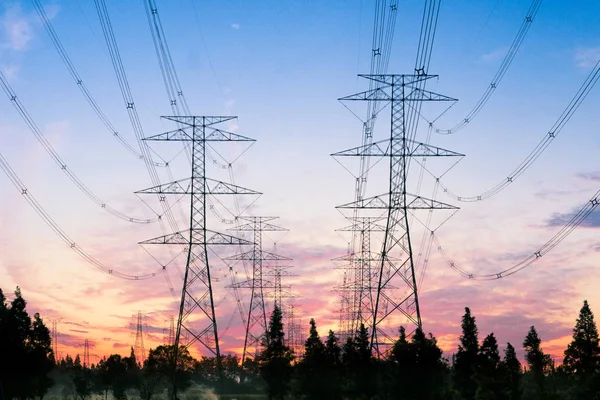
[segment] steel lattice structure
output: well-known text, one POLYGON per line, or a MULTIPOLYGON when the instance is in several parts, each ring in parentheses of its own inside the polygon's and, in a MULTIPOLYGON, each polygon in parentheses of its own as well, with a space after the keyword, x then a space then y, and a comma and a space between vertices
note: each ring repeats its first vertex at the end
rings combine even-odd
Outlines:
POLYGON ((192 169, 190 178, 159 185, 137 192, 164 195, 174 194, 190 196, 190 229, 162 236, 139 243, 142 244, 172 244, 185 246, 187 258, 174 343, 176 349, 183 344, 186 348, 198 342, 216 357, 219 374, 222 373, 221 355, 219 345, 219 338, 210 264, 208 254, 208 246, 217 245, 252 245, 252 242, 208 229, 207 224, 207 195, 223 195, 248 194, 257 195, 261 193, 235 185, 207 178, 206 173, 206 158, 207 144, 211 142, 254 142, 250 138, 226 131, 214 126, 237 118, 232 116, 168 116, 162 117, 177 123, 180 128, 143 139, 150 141, 191 142, 192 169))
POLYGON ((262 233, 268 231, 287 231, 287 229, 269 223, 278 217, 253 216, 238 218, 248 223, 230 229, 237 231, 244 231, 253 233, 254 244, 252 250, 224 259, 227 261, 250 261, 252 264, 252 277, 247 280, 230 286, 235 288, 251 289, 250 302, 248 309, 248 316, 246 319, 246 326, 244 344, 242 356, 242 366, 244 365, 245 357, 251 347, 256 348, 260 344, 260 340, 267 328, 267 315, 265 305, 265 296, 264 289, 271 288, 276 290, 276 285, 272 282, 267 281, 263 279, 263 262, 274 262, 287 261, 291 259, 270 252, 264 251, 262 247, 262 233))
POLYGON ((135 317, 136 321, 135 325, 136 329, 134 349, 135 356, 137 361, 142 363, 146 358, 143 333, 143 316, 141 311, 138 311, 135 317))
MULTIPOLYGON (((371 143, 333 154, 334 157, 384 157, 389 159, 389 189, 387 193, 357 200, 337 207, 341 209, 379 210, 384 212, 385 227, 381 251, 376 258, 369 256, 369 262, 379 258, 375 272, 376 282, 373 286, 373 306, 369 326, 371 330, 371 348, 381 355, 380 346, 390 346, 394 339, 393 335, 398 326, 388 326, 387 322, 395 323, 395 317, 402 316, 416 327, 421 327, 421 319, 408 219, 409 210, 424 209, 457 209, 454 206, 408 193, 406 182, 410 159, 412 157, 449 156, 463 156, 461 154, 414 141, 409 136, 406 115, 409 107, 416 108, 416 103, 428 101, 457 101, 452 98, 428 91, 423 89, 424 82, 437 76, 428 74, 405 75, 387 74, 383 75, 358 75, 379 84, 374 89, 341 98, 340 101, 353 101, 386 102, 390 103, 390 134, 388 139, 371 143)), ((355 291, 364 292, 364 281, 362 285, 355 286, 355 291)), ((365 276, 364 267, 358 266, 360 276, 365 276)), ((353 298, 363 298, 362 294, 355 294, 353 298)))
POLYGON ((368 327, 371 323, 374 307, 373 293, 376 288, 376 276, 374 272, 375 265, 381 258, 371 251, 371 232, 384 232, 386 228, 376 223, 383 220, 383 217, 358 216, 349 218, 352 224, 337 231, 350 232, 357 235, 360 245, 359 251, 351 252, 332 261, 340 263, 344 271, 344 283, 335 289, 341 293, 344 303, 341 309, 341 319, 345 325, 343 329, 344 340, 359 329, 361 323, 368 327))

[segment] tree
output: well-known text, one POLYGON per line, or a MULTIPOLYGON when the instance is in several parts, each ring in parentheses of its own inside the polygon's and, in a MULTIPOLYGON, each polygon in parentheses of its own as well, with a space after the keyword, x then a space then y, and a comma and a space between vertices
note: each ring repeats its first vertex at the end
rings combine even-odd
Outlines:
POLYGON ((476 379, 478 385, 475 397, 475 399, 495 399, 499 398, 502 391, 502 376, 500 368, 501 363, 497 341, 493 333, 485 337, 479 350, 479 367, 477 372, 476 379))
POLYGON ((292 372, 292 362, 294 358, 293 352, 289 347, 284 344, 284 334, 281 309, 275 304, 273 312, 270 318, 269 325, 261 342, 262 348, 260 353, 257 357, 260 374, 266 382, 268 395, 269 399, 283 399, 288 390, 292 372))
POLYGON ((177 361, 175 366, 174 358, 176 349, 174 344, 167 346, 159 346, 155 349, 149 350, 148 358, 144 364, 146 368, 161 376, 169 382, 169 388, 172 397, 176 396, 178 391, 183 391, 191 385, 191 374, 194 370, 196 362, 185 346, 180 346, 177 352, 177 361))
POLYGON ((309 399, 329 399, 327 387, 329 383, 325 374, 325 346, 321 340, 318 333, 315 320, 311 318, 310 325, 309 336, 305 343, 305 351, 303 360, 299 363, 298 368, 300 376, 300 382, 301 392, 309 399))
POLYGON ((342 386, 341 385, 341 349, 338 343, 338 339, 333 331, 329 330, 327 339, 325 344, 323 368, 327 383, 326 390, 327 398, 333 400, 341 399, 342 386))
POLYGON ((600 370, 600 350, 598 333, 593 314, 586 299, 580 312, 573 331, 573 339, 565 351, 565 357, 563 363, 566 370, 582 378, 587 378, 592 376, 600 370))
POLYGON ((462 334, 460 337, 460 342, 457 353, 455 358, 454 369, 455 386, 465 399, 473 399, 477 389, 477 384, 475 380, 475 375, 478 366, 479 352, 478 332, 475 317, 471 315, 470 309, 466 306, 464 315, 462 318, 462 334))
POLYGON ((563 367, 567 373, 571 374, 576 382, 576 391, 578 396, 582 398, 593 398, 591 390, 600 390, 600 385, 597 382, 594 388, 594 383, 600 380, 600 351, 598 331, 594 320, 594 316, 586 299, 580 311, 580 312, 573 331, 573 337, 572 341, 564 352, 565 356, 563 363, 563 367))
POLYGON ((371 353, 368 329, 367 329, 362 322, 359 328, 353 337, 348 338, 342 349, 342 360, 345 368, 346 376, 345 390, 350 397, 362 397, 371 398, 375 393, 377 389, 375 382, 375 373, 371 353))
POLYGON ((521 365, 516 355, 515 349, 511 343, 507 343, 503 363, 503 367, 505 387, 505 391, 509 400, 519 400, 521 397, 521 376, 522 370, 521 365))
POLYGON ((423 333, 422 328, 417 328, 410 342, 407 341, 406 334, 404 327, 400 327, 399 338, 395 343, 391 351, 389 361, 395 366, 395 373, 392 377, 392 381, 396 383, 393 392, 401 399, 428 399, 441 398, 443 387, 443 377, 445 366, 442 360, 442 351, 437 345, 437 341, 430 333, 428 337, 423 333))
POLYGON ((20 288, 18 286, 15 291, 15 297, 9 305, 1 289, 0 290, 0 339, 0 352, 2 359, 0 363, 0 388, 6 399, 19 398, 29 398, 38 397, 43 398, 53 383, 48 375, 54 364, 54 357, 52 351, 50 332, 44 324, 39 314, 34 315, 33 322, 26 310, 27 303, 22 296, 20 288))
POLYGON ((523 343, 523 346, 525 350, 525 359, 528 365, 532 377, 535 384, 535 390, 538 396, 543 397, 545 394, 545 387, 544 383, 545 379, 545 375, 549 372, 553 364, 550 356, 544 353, 541 347, 541 341, 534 326, 531 327, 523 343))

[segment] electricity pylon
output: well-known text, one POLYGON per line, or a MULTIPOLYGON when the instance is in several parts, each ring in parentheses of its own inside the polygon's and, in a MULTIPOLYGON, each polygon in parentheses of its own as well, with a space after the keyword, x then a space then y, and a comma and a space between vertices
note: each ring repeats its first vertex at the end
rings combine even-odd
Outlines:
POLYGON ((55 362, 59 363, 58 362, 60 358, 59 355, 59 347, 58 338, 59 334, 58 329, 58 322, 60 322, 61 318, 57 318, 59 319, 51 319, 52 325, 51 333, 53 349, 55 362))
POLYGON ((346 336, 353 336, 358 330, 361 323, 368 327, 372 322, 374 306, 374 291, 376 290, 374 268, 376 262, 380 261, 380 257, 371 252, 371 232, 385 232, 385 227, 376 223, 382 221, 383 217, 358 216, 348 218, 352 224, 337 231, 351 232, 358 237, 360 248, 356 251, 335 259, 333 261, 342 263, 345 276, 343 284, 336 288, 342 295, 343 303, 340 310, 341 316, 341 325, 346 336))
POLYGON ((142 312, 138 310, 136 317, 136 334, 135 339, 134 352, 136 356, 137 361, 143 364, 146 357, 144 344, 143 331, 143 319, 142 312))
POLYGON ((378 83, 374 89, 341 98, 340 101, 381 101, 390 103, 390 132, 389 139, 370 143, 331 155, 337 157, 353 156, 358 157, 385 157, 389 159, 389 191, 383 194, 358 200, 338 207, 344 209, 381 210, 385 212, 385 229, 381 251, 377 268, 375 294, 371 325, 371 347, 380 356, 380 346, 388 346, 393 343, 396 326, 392 326, 401 315, 417 328, 422 326, 416 279, 415 275, 408 217, 409 210, 426 209, 457 209, 457 207, 408 193, 406 181, 411 157, 464 156, 461 154, 412 140, 406 116, 409 107, 416 109, 420 108, 416 103, 428 101, 457 101, 455 99, 422 89, 425 81, 438 76, 425 74, 407 75, 384 74, 386 75, 358 75, 378 83))
POLYGON ((251 142, 255 140, 215 127, 217 125, 235 119, 233 116, 168 116, 163 118, 176 122, 180 128, 143 139, 150 141, 191 142, 192 169, 190 178, 160 185, 138 192, 163 195, 176 194, 190 195, 190 225, 188 229, 145 241, 139 244, 166 244, 185 245, 187 254, 187 258, 174 343, 175 347, 175 361, 180 344, 186 347, 198 342, 217 358, 218 375, 222 375, 222 367, 212 278, 207 246, 218 245, 251 245, 249 241, 207 229, 207 195, 226 195, 247 194, 258 195, 258 192, 227 183, 206 178, 206 147, 208 142, 251 142))
POLYGON ((88 339, 85 339, 84 342, 84 347, 83 366, 85 368, 89 368, 91 367, 90 360, 90 347, 91 347, 88 339))
POLYGON ((267 316, 265 308, 264 291, 267 288, 275 288, 274 283, 263 280, 263 262, 290 260, 289 258, 283 257, 271 252, 264 251, 262 248, 262 233, 268 231, 287 231, 287 229, 269 223, 278 217, 267 217, 254 216, 250 217, 240 217, 239 219, 248 222, 229 230, 253 232, 253 236, 254 244, 252 250, 226 258, 225 261, 251 261, 252 265, 252 277, 248 280, 231 285, 231 287, 249 289, 251 290, 250 301, 246 323, 246 327, 243 351, 242 356, 242 367, 244 367, 245 358, 249 348, 253 347, 256 348, 267 329, 267 316))

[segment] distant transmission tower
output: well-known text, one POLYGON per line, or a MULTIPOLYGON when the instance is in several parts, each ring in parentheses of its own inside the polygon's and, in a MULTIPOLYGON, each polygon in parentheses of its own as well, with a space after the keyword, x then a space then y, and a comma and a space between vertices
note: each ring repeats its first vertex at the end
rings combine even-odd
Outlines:
POLYGON ((136 332, 135 339, 134 352, 136 357, 136 361, 142 363, 146 358, 144 343, 144 333, 143 316, 141 311, 138 311, 136 317, 136 332))
POLYGON ((84 342, 84 348, 83 363, 83 367, 85 368, 89 368, 91 367, 90 360, 90 344, 88 339, 85 339, 84 342))
POLYGON ((58 336, 59 336, 58 329, 58 322, 62 319, 58 318, 60 319, 51 319, 52 326, 51 333, 52 342, 55 361, 57 363, 60 359, 59 353, 59 349, 58 336))
POLYGON ((331 155, 335 157, 353 156, 358 157, 385 157, 389 159, 389 192, 380 195, 358 200, 338 207, 344 209, 380 210, 385 212, 385 229, 379 262, 375 272, 376 283, 371 325, 371 347, 380 355, 380 346, 388 346, 393 343, 399 323, 403 320, 407 320, 416 327, 422 326, 408 220, 409 210, 424 209, 456 209, 456 207, 436 201, 407 193, 406 181, 411 157, 448 156, 463 156, 457 153, 414 141, 410 129, 415 122, 406 120, 407 108, 420 109, 418 103, 426 101, 457 101, 455 99, 424 90, 424 82, 437 76, 419 73, 415 75, 359 75, 379 84, 373 89, 342 98, 341 101, 382 101, 390 103, 391 125, 389 138, 383 141, 370 143, 331 155))
POLYGON ((171 316, 170 318, 168 342, 168 345, 173 345, 175 342, 175 329, 174 318, 171 316))
POLYGON ((288 336, 286 345, 290 347, 294 352, 297 361, 302 357, 304 350, 304 342, 305 338, 303 334, 302 324, 302 320, 298 318, 297 312, 297 308, 294 304, 290 304, 287 309, 287 336, 288 336))
POLYGON ((264 217, 255 216, 239 218, 247 223, 231 229, 238 231, 248 231, 253 232, 254 245, 252 250, 226 258, 225 261, 250 261, 252 264, 252 277, 248 280, 234 284, 230 287, 251 289, 250 302, 248 309, 248 316, 246 320, 246 328, 242 358, 242 367, 244 364, 245 358, 250 348, 256 348, 260 343, 260 339, 266 331, 267 327, 267 315, 265 307, 265 288, 274 288, 273 283, 263 280, 263 262, 282 261, 291 259, 269 252, 262 250, 262 233, 268 231, 287 231, 287 229, 269 223, 278 217, 264 217))
POLYGON ((340 231, 351 232, 358 237, 360 248, 356 251, 333 260, 343 264, 344 274, 344 283, 336 289, 342 293, 343 304, 340 310, 342 323, 344 340, 348 337, 352 337, 362 324, 369 327, 372 323, 374 307, 374 293, 377 288, 374 271, 374 264, 381 261, 381 257, 371 252, 371 232, 384 232, 386 228, 376 223, 384 218, 378 217, 356 216, 348 219, 353 223, 349 226, 338 230, 340 231))
POLYGON ((187 246, 187 259, 174 344, 177 351, 180 345, 188 347, 198 342, 216 357, 219 374, 222 373, 221 355, 219 345, 219 339, 210 264, 208 254, 208 245, 247 245, 252 243, 245 240, 207 229, 207 195, 256 194, 260 193, 231 184, 206 178, 206 145, 211 142, 250 142, 255 140, 220 129, 214 126, 237 118, 232 116, 169 116, 164 118, 178 123, 180 128, 143 139, 150 141, 191 142, 192 169, 190 178, 160 185, 138 192, 163 195, 176 194, 185 194, 190 196, 190 225, 189 229, 141 242, 141 244, 171 244, 187 246))

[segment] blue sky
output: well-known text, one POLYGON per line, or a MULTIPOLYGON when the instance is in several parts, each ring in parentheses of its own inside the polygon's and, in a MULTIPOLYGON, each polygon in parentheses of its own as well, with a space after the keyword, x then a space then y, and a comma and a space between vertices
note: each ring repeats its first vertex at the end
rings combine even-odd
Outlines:
MULTIPOLYGON (((238 114, 236 132, 259 140, 235 165, 237 184, 264 192, 252 212, 282 217, 279 224, 291 229, 278 246, 297 260, 296 289, 305 296, 321 284, 327 294, 314 305, 301 297, 306 315, 324 319, 321 325, 336 326, 329 317, 337 299, 328 292, 341 278, 328 259, 343 254, 346 245, 334 229, 347 225, 334 207, 353 200, 353 178, 328 155, 360 144, 361 123, 335 99, 366 89, 368 83, 355 75, 368 72, 374 7, 367 1, 268 1, 194 2, 190 1, 156 1, 182 87, 195 114, 238 114)), ((508 73, 482 112, 463 130, 451 136, 434 135, 432 144, 468 155, 447 176, 446 184, 461 195, 475 195, 503 180, 549 130, 600 56, 600 4, 591 0, 574 5, 559 1, 545 1, 508 73)), ((467 270, 494 271, 552 237, 558 221, 588 200, 598 187, 598 102, 600 93, 596 87, 551 146, 524 176, 495 197, 482 203, 461 204, 462 210, 437 233, 446 250, 467 270)), ((0 1, 0 67, 26 108, 70 167, 104 200, 137 215, 150 215, 132 193, 151 185, 142 163, 120 147, 95 117, 65 69, 29 2, 0 1)), ((120 306, 119 297, 135 289, 134 283, 117 282, 86 265, 59 242, 24 202, 5 177, 0 176, 0 224, 10 228, 0 231, 0 286, 5 290, 19 283, 39 306, 76 320, 72 298, 88 295, 90 312, 98 315, 96 324, 112 330, 134 309, 168 313, 173 304, 163 281, 150 286, 160 292, 152 302, 139 299, 120 306), (114 290, 110 310, 100 287, 114 290)), ((450 347, 463 307, 477 297, 483 321, 513 317, 511 310, 554 292, 572 315, 556 317, 549 298, 539 304, 549 311, 541 317, 542 335, 559 341, 569 330, 555 328, 557 320, 569 327, 584 297, 600 305, 591 276, 598 261, 597 216, 575 233, 546 260, 500 283, 465 282, 448 269, 437 255, 432 257, 423 292, 423 306, 433 334, 448 335, 442 341, 450 347), (436 311, 436 302, 451 295, 454 308, 436 311), (504 311, 498 308, 504 298, 514 299, 504 311), (571 277, 561 288, 555 282, 571 277)), ((158 226, 135 226, 113 219, 89 202, 61 173, 28 130, 6 97, 0 100, 0 151, 56 221, 86 249, 117 268, 147 270, 157 266, 135 243, 162 234, 158 226)), ((440 75, 427 88, 461 100, 438 123, 447 128, 462 119, 488 85, 523 20, 529 1, 455 1, 442 4, 430 72, 440 75)), ((43 2, 58 34, 83 79, 110 119, 131 143, 135 143, 102 36, 93 2, 43 2)), ((174 128, 158 117, 170 113, 142 2, 107 2, 110 16, 146 136, 174 128)), ((422 4, 400 2, 389 72, 410 73, 414 62, 422 4)), ((368 193, 384 193, 385 168, 374 168, 368 193)), ((511 340, 525 334, 533 318, 519 311, 518 332, 506 334, 511 340)), ((183 158, 173 167, 176 177, 188 176, 183 158)), ((385 138, 386 123, 381 122, 374 138, 385 138)), ((174 151, 158 143, 152 148, 163 155, 174 151)), ((227 179, 224 169, 209 170, 215 178, 227 179)), ((223 150, 227 157, 235 157, 240 148, 223 150)), ((423 109, 427 117, 435 117, 438 108, 423 109)), ((423 140, 426 130, 423 122, 418 136, 423 140)), ((439 201, 453 202, 439 194, 439 201)))

